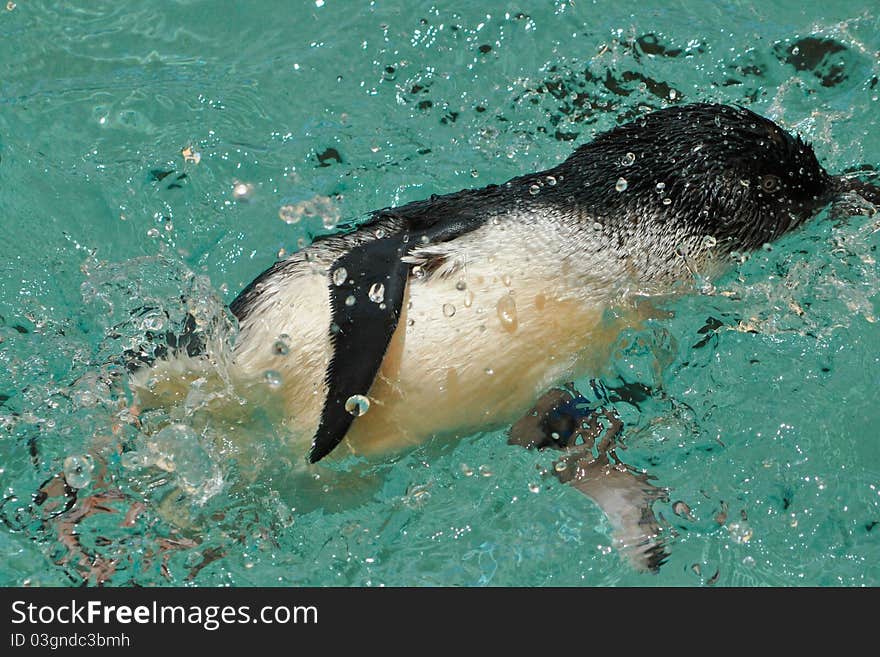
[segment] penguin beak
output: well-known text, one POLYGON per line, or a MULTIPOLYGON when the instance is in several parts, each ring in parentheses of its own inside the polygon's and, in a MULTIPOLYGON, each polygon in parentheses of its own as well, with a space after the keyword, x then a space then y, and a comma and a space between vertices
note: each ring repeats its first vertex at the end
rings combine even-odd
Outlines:
POLYGON ((857 215, 873 216, 880 208, 880 186, 860 179, 851 174, 833 177, 832 216, 857 215))

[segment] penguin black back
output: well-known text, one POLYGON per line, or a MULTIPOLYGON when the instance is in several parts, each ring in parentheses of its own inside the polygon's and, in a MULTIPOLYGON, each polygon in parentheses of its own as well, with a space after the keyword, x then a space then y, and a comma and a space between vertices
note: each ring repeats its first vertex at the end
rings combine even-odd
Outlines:
POLYGON ((803 223, 827 202, 834 188, 831 177, 820 166, 811 146, 768 120, 744 108, 709 104, 695 104, 656 111, 598 136, 594 141, 579 148, 558 170, 571 173, 572 185, 559 190, 564 193, 571 189, 577 202, 601 217, 626 223, 651 221, 669 226, 675 232, 713 235, 728 250, 747 250, 759 247, 803 223))

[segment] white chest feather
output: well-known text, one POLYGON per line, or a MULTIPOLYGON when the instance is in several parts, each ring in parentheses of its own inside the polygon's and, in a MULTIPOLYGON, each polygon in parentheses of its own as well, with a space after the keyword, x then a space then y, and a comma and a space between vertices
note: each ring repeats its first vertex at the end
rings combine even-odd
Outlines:
MULTIPOLYGON (((405 296, 400 321, 370 393, 370 411, 355 420, 344 444, 358 452, 371 452, 419 442, 435 435, 461 435, 515 421, 548 387, 603 364, 621 325, 636 321, 623 302, 632 283, 624 265, 612 250, 573 242, 557 225, 545 226, 531 217, 529 222, 491 223, 459 239, 414 250, 409 257, 416 265, 405 296), (602 318, 612 304, 623 310, 613 322, 602 318), (424 274, 438 258, 443 264, 424 274)), ((332 355, 328 332, 330 317, 327 271, 334 256, 315 250, 290 273, 266 280, 262 295, 243 323, 234 353, 234 377, 255 389, 279 382, 276 393, 284 407, 288 428, 301 451, 317 428, 326 389, 324 376, 332 355)))

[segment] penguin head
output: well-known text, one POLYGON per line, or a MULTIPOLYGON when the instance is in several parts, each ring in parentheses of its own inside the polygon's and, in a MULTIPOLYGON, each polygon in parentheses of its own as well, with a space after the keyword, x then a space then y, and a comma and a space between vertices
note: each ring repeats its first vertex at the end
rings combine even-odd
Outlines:
POLYGON ((793 136, 771 121, 743 108, 709 104, 695 104, 656 111, 601 135, 581 148, 567 161, 586 188, 587 203, 604 215, 628 225, 650 221, 653 233, 668 234, 672 239, 700 235, 713 235, 719 248, 729 251, 753 249, 774 240, 806 221, 842 191, 840 180, 829 175, 818 162, 812 147, 798 136, 793 136))

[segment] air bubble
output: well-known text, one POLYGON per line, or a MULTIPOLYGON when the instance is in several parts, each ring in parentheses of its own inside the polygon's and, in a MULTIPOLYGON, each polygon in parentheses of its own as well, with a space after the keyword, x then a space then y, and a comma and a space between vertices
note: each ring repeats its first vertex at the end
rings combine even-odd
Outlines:
POLYGON ((442 309, 443 315, 446 317, 451 317, 455 315, 456 310, 454 304, 445 303, 447 304, 443 304, 442 309))
POLYGON ((357 394, 349 397, 345 403, 345 410, 354 417, 358 417, 364 415, 369 410, 370 402, 368 398, 363 395, 357 394))
POLYGON ((161 331, 164 327, 164 321, 162 317, 157 315, 150 315, 143 319, 142 325, 145 330, 150 331, 161 331))
POLYGON ((704 248, 709 249, 713 248, 717 245, 717 241, 715 237, 710 235, 704 236, 702 241, 704 248))
POLYGON ((538 185, 534 184, 529 187, 529 193, 534 196, 540 193, 540 188, 538 185))
POLYGON ((631 152, 627 152, 621 159, 620 164, 625 167, 629 167, 635 162, 636 158, 635 154, 631 152))
POLYGON ((557 179, 553 176, 551 175, 546 177, 546 181, 549 186, 555 186, 557 183, 557 179))
POLYGON ((615 185, 615 190, 618 192, 622 192, 626 190, 628 186, 628 182, 625 178, 621 177, 617 181, 615 185))
POLYGON ((64 478, 69 486, 79 489, 88 485, 91 481, 92 474, 94 469, 94 464, 91 456, 87 455, 71 455, 66 458, 63 463, 64 478))

